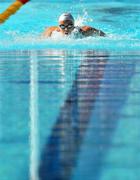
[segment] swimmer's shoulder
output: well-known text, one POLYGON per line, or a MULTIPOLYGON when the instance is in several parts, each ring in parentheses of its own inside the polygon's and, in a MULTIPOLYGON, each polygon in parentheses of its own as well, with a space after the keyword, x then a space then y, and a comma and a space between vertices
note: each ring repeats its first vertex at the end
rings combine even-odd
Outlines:
POLYGON ((81 29, 81 31, 84 36, 91 36, 95 35, 100 36, 105 36, 106 34, 102 31, 90 26, 83 26, 79 29, 81 29))
POLYGON ((51 37, 51 36, 54 31, 60 32, 60 30, 58 26, 53 26, 46 28, 45 32, 44 30, 43 36, 47 37, 51 37))

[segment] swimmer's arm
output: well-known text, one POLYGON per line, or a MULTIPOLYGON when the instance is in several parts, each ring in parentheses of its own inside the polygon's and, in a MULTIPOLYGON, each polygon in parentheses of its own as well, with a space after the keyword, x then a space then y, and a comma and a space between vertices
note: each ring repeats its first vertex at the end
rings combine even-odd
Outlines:
POLYGON ((52 32, 52 28, 51 27, 47 28, 43 33, 42 36, 47 38, 50 37, 51 37, 52 32))
POLYGON ((95 35, 100 36, 106 36, 106 34, 102 31, 89 26, 84 26, 80 29, 82 30, 82 34, 85 36, 91 36, 95 35))
POLYGON ((60 31, 58 27, 56 26, 51 26, 53 27, 48 27, 43 34, 43 36, 47 38, 50 37, 51 37, 51 36, 54 30, 55 31, 59 32, 60 31))

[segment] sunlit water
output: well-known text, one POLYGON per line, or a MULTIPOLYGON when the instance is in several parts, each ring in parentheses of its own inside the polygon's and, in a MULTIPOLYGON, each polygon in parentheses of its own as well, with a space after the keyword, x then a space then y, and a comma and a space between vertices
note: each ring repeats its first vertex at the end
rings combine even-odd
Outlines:
MULTIPOLYGON (((0 157, 0 180, 77 180, 140 180, 139 132, 140 106, 140 87, 139 83, 140 75, 140 36, 139 32, 140 26, 140 4, 125 1, 124 3, 116 2, 111 2, 97 3, 81 1, 70 1, 65 0, 44 3, 35 1, 27 4, 15 15, 11 17, 8 21, 1 25, 0 42, 0 157), (107 37, 91 37, 80 39, 56 37, 49 39, 43 39, 41 35, 46 26, 57 25, 57 17, 64 11, 71 11, 75 18, 77 25, 90 25, 107 33, 107 37)), ((0 3, 2 12, 10 3, 0 3)))
MULTIPOLYGON (((56 48, 58 49, 63 48, 68 49, 72 48, 77 49, 88 49, 92 48, 96 49, 117 50, 125 50, 123 49, 132 50, 140 49, 140 35, 139 31, 140 27, 140 5, 135 3, 136 4, 122 3, 117 2, 103 3, 84 3, 80 2, 74 3, 53 2, 41 3, 31 2, 27 4, 15 15, 10 18, 5 24, 1 25, 0 42, 0 49, 23 49, 34 48, 38 49, 47 48, 56 48), (81 39, 64 38, 44 39, 40 38, 40 36, 46 27, 50 26, 57 25, 57 21, 60 14, 67 11, 72 13, 76 20, 76 24, 80 25, 84 24, 89 25, 102 30, 108 35, 104 38, 92 37, 81 39)), ((0 6, 4 9, 10 4, 4 3, 0 6)))

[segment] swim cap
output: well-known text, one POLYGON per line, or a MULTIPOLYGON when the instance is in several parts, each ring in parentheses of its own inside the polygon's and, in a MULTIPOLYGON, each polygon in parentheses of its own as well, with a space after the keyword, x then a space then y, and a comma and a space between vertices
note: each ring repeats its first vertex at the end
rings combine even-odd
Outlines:
POLYGON ((62 13, 64 14, 60 15, 59 20, 59 22, 62 21, 70 20, 71 21, 74 23, 74 19, 72 15, 70 14, 72 13, 62 13))

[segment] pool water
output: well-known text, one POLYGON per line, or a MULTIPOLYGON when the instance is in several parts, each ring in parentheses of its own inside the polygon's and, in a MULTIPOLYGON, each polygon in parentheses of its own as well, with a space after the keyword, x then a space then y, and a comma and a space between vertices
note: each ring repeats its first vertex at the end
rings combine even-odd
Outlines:
MULTIPOLYGON (((33 1, 25 5, 20 11, 1 26, 0 41, 0 157, 0 180, 77 180, 139 180, 140 176, 140 158, 139 153, 140 145, 139 141, 140 135, 139 129, 140 123, 140 87, 139 83, 140 75, 140 36, 139 32, 140 16, 140 4, 136 1, 132 3, 128 1, 114 1, 110 2, 104 1, 101 3, 89 1, 55 1, 49 2, 33 1), (76 24, 87 24, 102 30, 107 33, 107 37, 90 37, 82 39, 62 38, 46 39, 42 39, 40 34, 44 31, 45 27, 57 24, 57 18, 63 11, 71 11, 76 19, 76 24)), ((12 1, 8 1, 4 3, 0 3, 2 12, 12 1)))
MULTIPOLYGON (((89 1, 89 3, 81 0, 76 3, 73 1, 66 2, 64 1, 61 2, 57 1, 50 2, 46 1, 46 3, 38 2, 31 2, 26 4, 17 14, 13 16, 1 26, 0 40, 0 49, 8 50, 19 49, 36 49, 49 48, 62 49, 86 49, 117 50, 139 50, 140 46, 140 36, 139 32, 140 16, 140 7, 139 3, 134 3, 108 2, 100 3, 89 1), (107 34, 107 38, 97 37, 92 37, 81 39, 74 40, 72 39, 59 38, 44 40, 43 41, 40 35, 42 34, 46 27, 51 26, 57 25, 57 20, 60 14, 67 11, 72 13, 76 21, 76 25, 89 25, 94 27, 103 31, 107 34)), ((11 3, 1 3, 1 11, 5 9, 11 3)))

